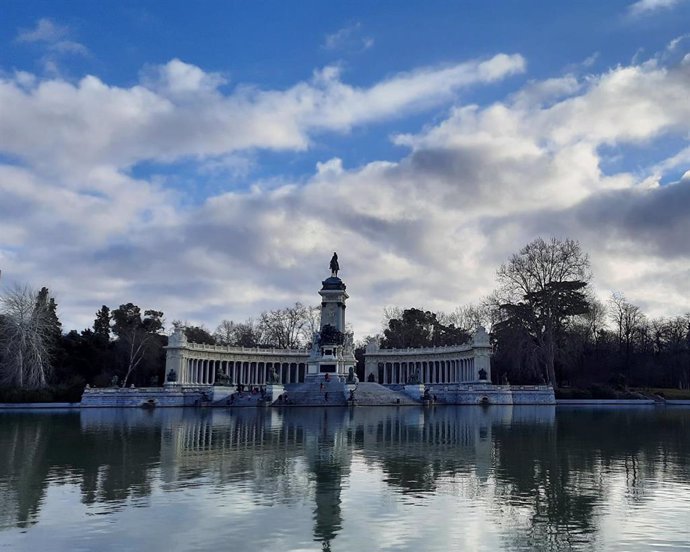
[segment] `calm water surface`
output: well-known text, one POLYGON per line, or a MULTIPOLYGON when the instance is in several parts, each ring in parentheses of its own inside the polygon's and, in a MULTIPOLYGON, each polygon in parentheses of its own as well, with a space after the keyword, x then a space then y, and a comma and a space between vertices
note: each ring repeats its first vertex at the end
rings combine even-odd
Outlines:
POLYGON ((405 408, 222 410, 162 409, 154 411, 103 409, 74 412, 0 413, 0 551, 106 551, 269 550, 413 551, 442 550, 690 550, 690 410, 641 408, 559 409, 552 407, 439 407, 429 409, 405 408))

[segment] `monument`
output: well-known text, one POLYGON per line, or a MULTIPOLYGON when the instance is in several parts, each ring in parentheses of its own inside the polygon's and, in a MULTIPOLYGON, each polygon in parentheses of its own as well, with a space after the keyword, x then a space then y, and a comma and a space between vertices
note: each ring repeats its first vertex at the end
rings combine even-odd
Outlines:
POLYGON ((322 287, 319 293, 321 297, 321 310, 320 331, 314 334, 308 366, 307 379, 328 379, 332 376, 345 378, 354 370, 356 363, 354 353, 353 336, 346 328, 345 317, 346 301, 348 297, 346 286, 338 275, 340 269, 337 253, 334 252, 329 265, 331 276, 322 282, 322 287))

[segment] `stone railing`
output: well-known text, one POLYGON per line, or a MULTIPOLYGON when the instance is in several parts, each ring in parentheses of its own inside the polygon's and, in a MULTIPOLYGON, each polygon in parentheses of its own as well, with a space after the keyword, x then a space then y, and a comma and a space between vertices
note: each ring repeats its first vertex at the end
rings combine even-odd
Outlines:
POLYGON ((460 345, 440 346, 416 348, 391 348, 371 350, 367 350, 366 355, 369 356, 389 356, 405 354, 405 355, 416 354, 440 354, 449 353, 468 352, 472 350, 474 345, 470 342, 460 345))
POLYGON ((278 355, 301 356, 306 356, 310 354, 310 350, 305 348, 303 349, 285 349, 271 348, 249 347, 238 347, 219 345, 202 344, 189 342, 178 347, 189 350, 212 352, 216 352, 259 355, 278 355))

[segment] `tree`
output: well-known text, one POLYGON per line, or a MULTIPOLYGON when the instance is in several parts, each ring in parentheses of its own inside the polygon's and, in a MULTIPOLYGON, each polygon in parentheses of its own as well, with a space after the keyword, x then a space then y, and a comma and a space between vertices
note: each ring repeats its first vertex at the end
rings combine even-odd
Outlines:
POLYGON ((28 287, 15 287, 0 298, 0 349, 2 353, 2 382, 7 385, 31 388, 38 388, 46 386, 48 376, 52 368, 52 356, 56 342, 56 332, 61 331, 55 310, 56 304, 49 296, 47 288, 43 288, 38 294, 28 287))
POLYGON ((142 319, 140 307, 131 303, 127 303, 112 311, 113 331, 117 338, 123 352, 126 369, 122 383, 122 387, 126 386, 131 374, 138 367, 151 346, 155 344, 163 327, 163 313, 155 310, 146 310, 142 319))
POLYGON ((62 326, 57 314, 57 305, 54 298, 50 296, 49 291, 47 287, 42 287, 38 293, 36 299, 36 303, 37 309, 41 310, 45 315, 47 327, 51 342, 51 346, 55 346, 62 334, 62 326))
POLYGON ((625 362, 626 368, 629 368, 631 354, 635 337, 640 334, 645 321, 645 317, 640 308, 627 301, 623 294, 619 293, 613 293, 609 302, 611 320, 614 324, 617 332, 619 348, 619 352, 625 351, 625 362))
POLYGON ((238 323, 227 320, 222 321, 213 334, 214 338, 218 344, 241 347, 257 347, 263 342, 261 331, 258 325, 253 319, 249 318, 244 323, 238 323))
POLYGON ((201 326, 184 326, 184 332, 186 337, 189 342, 203 344, 207 344, 212 345, 216 344, 216 340, 209 332, 205 327, 201 326))
MULTIPOLYGON (((470 338, 470 334, 462 328, 457 328, 453 324, 447 325, 441 323, 435 313, 415 308, 403 310, 398 318, 390 318, 384 331, 381 346, 385 348, 398 348, 458 345, 467 342, 470 338)), ((383 313, 397 312, 389 309, 383 313)))
POLYGON ((306 344, 304 333, 305 328, 308 326, 309 308, 305 306, 301 303, 297 302, 294 306, 263 312, 260 317, 258 324, 266 344, 280 348, 289 349, 298 348, 306 344))
POLYGON ((111 316, 109 307, 103 305, 96 313, 96 317, 94 321, 93 328, 94 334, 106 343, 110 342, 111 328, 111 316))
POLYGON ((453 325, 458 328, 461 328, 469 332, 473 332, 477 327, 482 326, 488 329, 491 327, 492 320, 488 306, 485 303, 476 305, 470 304, 458 307, 453 311, 449 313, 438 313, 438 319, 444 324, 449 325, 453 325))
POLYGON ((497 275, 499 283, 498 297, 503 300, 501 311, 504 315, 504 322, 520 310, 520 319, 526 324, 525 328, 534 338, 541 354, 549 383, 557 387, 555 364, 558 336, 567 317, 582 314, 587 311, 586 287, 591 277, 589 258, 582 251, 578 242, 568 239, 562 241, 552 237, 549 241, 538 238, 524 247, 499 268, 497 275))

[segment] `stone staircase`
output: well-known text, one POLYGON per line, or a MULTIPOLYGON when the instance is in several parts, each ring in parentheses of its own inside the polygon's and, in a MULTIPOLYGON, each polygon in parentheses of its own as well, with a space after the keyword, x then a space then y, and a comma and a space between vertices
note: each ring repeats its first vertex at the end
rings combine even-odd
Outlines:
POLYGON ((360 382, 355 392, 355 404, 358 406, 366 406, 411 405, 420 405, 421 402, 415 400, 401 392, 392 390, 384 386, 377 383, 367 382, 360 382))
MULTIPOLYGON (((312 382, 284 385, 289 398, 289 404, 297 406, 345 406, 349 404, 346 398, 346 384, 336 381, 324 382, 322 389, 319 382, 312 382), (326 401, 326 393, 329 393, 326 401)), ((355 392, 355 406, 421 405, 421 401, 416 401, 401 392, 389 389, 377 383, 360 382, 355 392)))
POLYGON ((263 406, 265 403, 260 394, 253 394, 245 392, 240 396, 235 395, 230 401, 230 397, 221 399, 208 404, 212 406, 246 407, 250 407, 263 406))
MULTIPOLYGON (((283 387, 288 395, 289 404, 297 406, 347 406, 347 401, 345 397, 346 389, 346 384, 333 379, 333 381, 323 382, 323 388, 319 381, 313 381, 297 384, 287 384, 283 387)), ((274 406, 279 403, 273 402, 274 406)))

